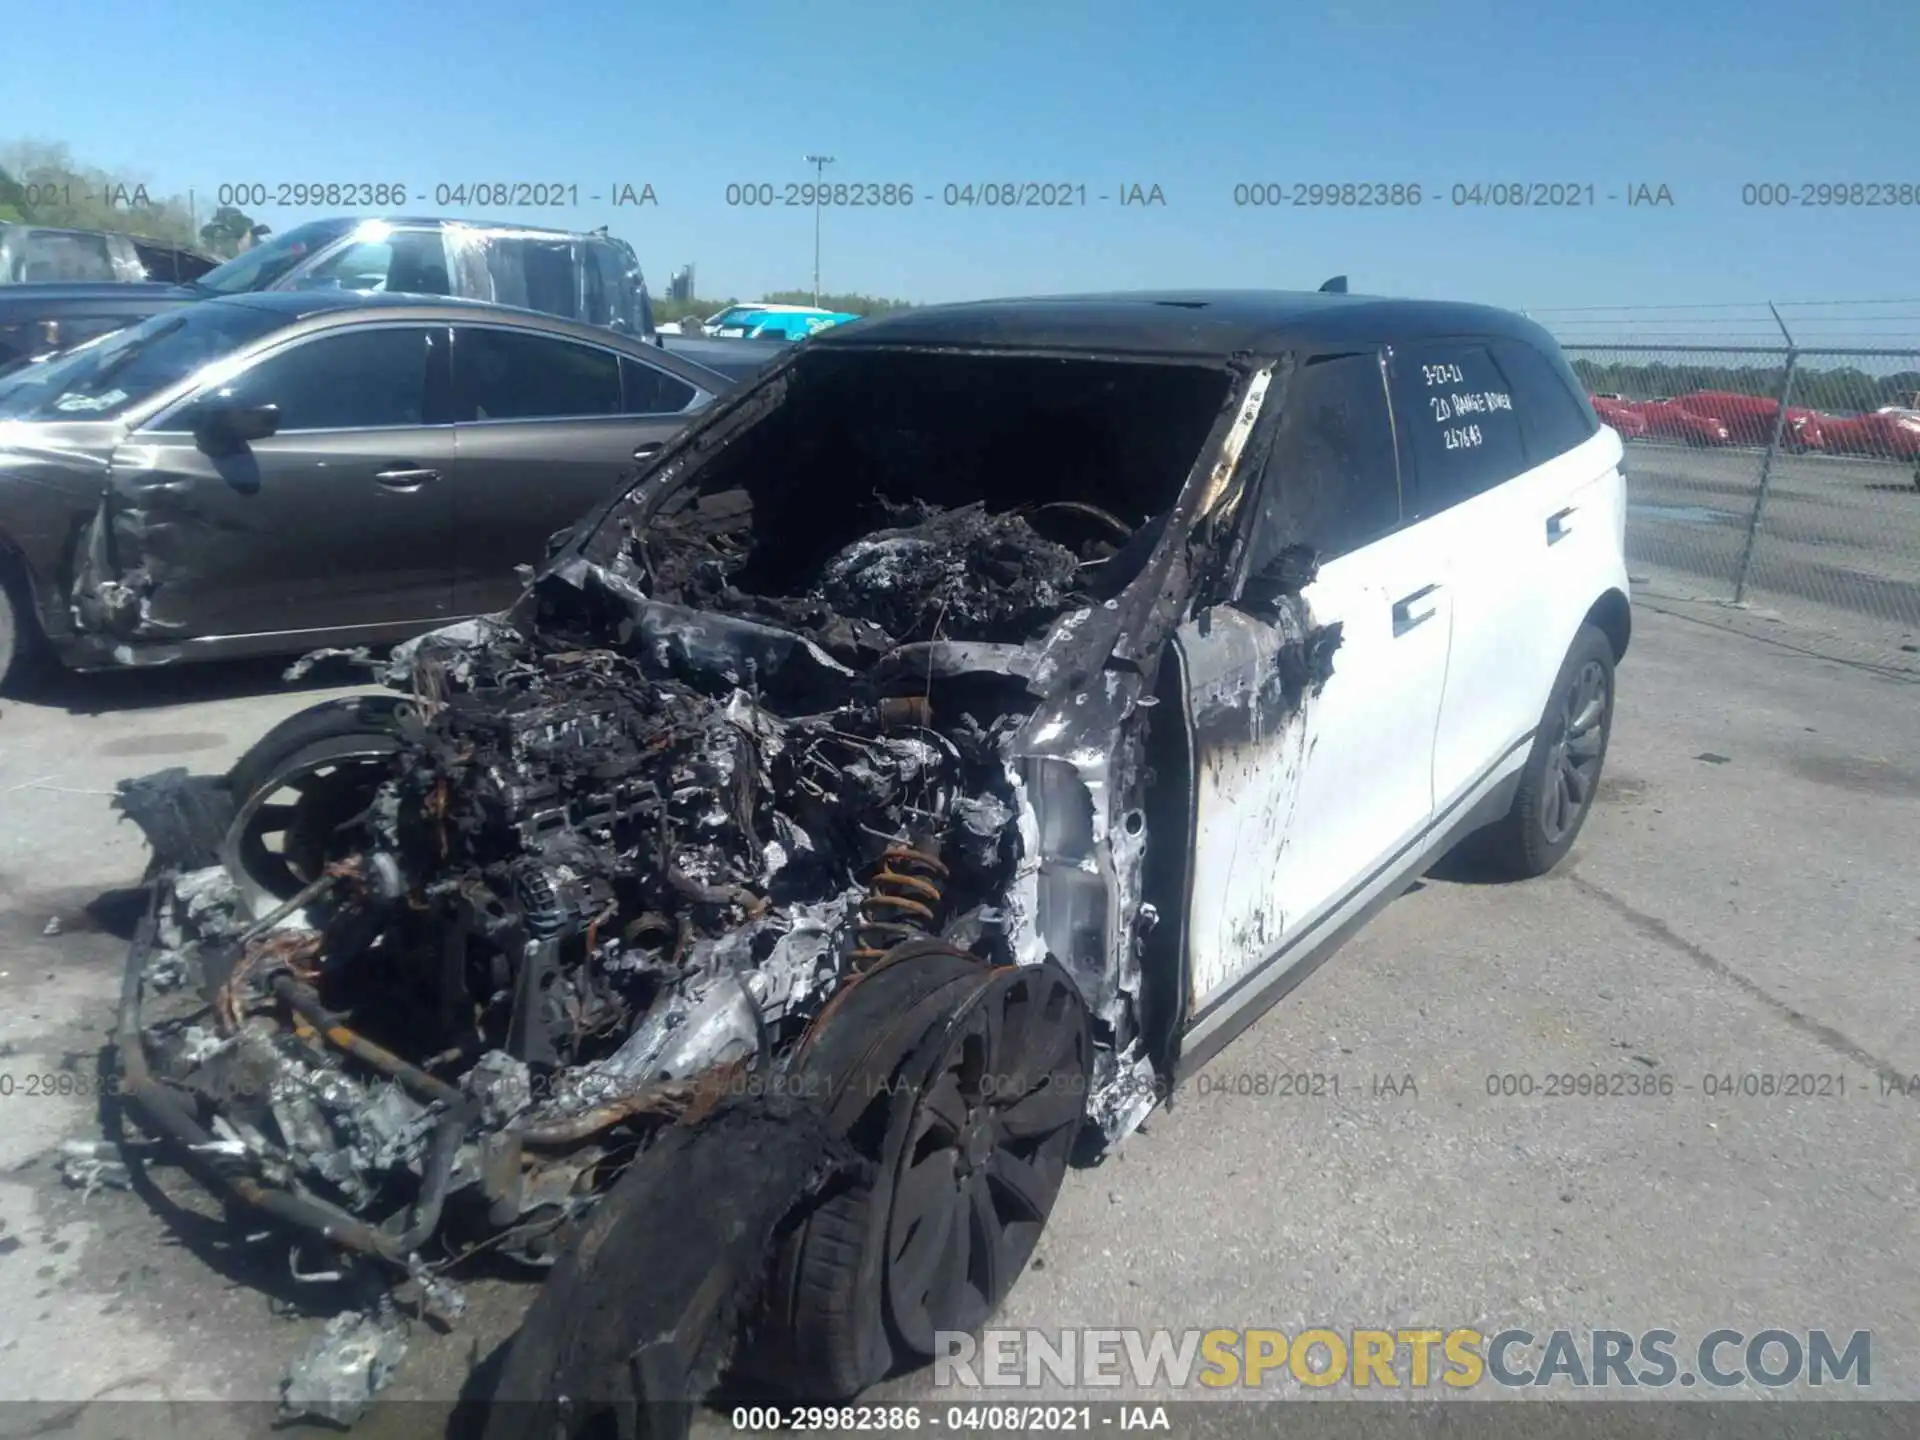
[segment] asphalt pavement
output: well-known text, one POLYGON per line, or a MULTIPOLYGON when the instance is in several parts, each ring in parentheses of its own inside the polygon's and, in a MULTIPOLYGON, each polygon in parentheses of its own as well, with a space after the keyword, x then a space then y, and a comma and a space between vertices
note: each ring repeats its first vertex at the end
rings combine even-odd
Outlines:
MULTIPOLYGON (((1873 1395, 1920 1399, 1916 1103, 1887 1077, 1920 1072, 1920 903, 1910 877, 1920 842, 1919 674, 1897 644, 1858 662, 1838 659, 1783 623, 1761 633, 1710 607, 1640 607, 1599 807, 1566 865, 1546 879, 1503 887, 1437 874, 1395 903, 1104 1164, 1072 1174, 1037 1254, 997 1323, 1010 1326, 1530 1329, 1873 1331, 1873 1395), (1672 1077, 1671 1094, 1545 1098, 1549 1075, 1622 1072, 1672 1077), (1821 1096, 1743 1093, 1740 1076, 1840 1076, 1821 1096), (1338 1093, 1283 1097, 1272 1077, 1304 1072, 1337 1078, 1338 1093)), ((38 1406, 0 1406, 0 1438, 31 1433, 238 1436, 263 1432, 266 1410, 151 1402, 271 1401, 285 1360, 316 1331, 324 1288, 297 1283, 281 1250, 147 1194, 68 1188, 55 1171, 61 1141, 98 1135, 98 1100, 84 1092, 105 1044, 145 847, 107 805, 115 780, 173 764, 217 770, 277 719, 336 690, 281 688, 274 665, 68 678, 34 700, 0 701, 0 1199, 0 1398, 38 1406)), ((527 1286, 479 1277, 465 1323, 445 1337, 421 1329, 389 1394, 439 1406, 375 1416, 373 1433, 425 1433, 514 1326, 527 1286)), ((880 1398, 939 1396, 925 1373, 889 1383, 880 1398)), ((1874 557, 1888 527, 1860 521, 1860 553, 1874 557)))
POLYGON ((1915 486, 1915 464, 1819 455, 1778 455, 1769 469, 1757 527, 1753 523, 1760 492, 1763 451, 1746 448, 1692 448, 1670 443, 1628 443, 1629 520, 1628 555, 1638 575, 1673 597, 1732 600, 1744 557, 1748 556, 1742 601, 1810 628, 1897 644, 1920 632, 1920 487, 1915 486))

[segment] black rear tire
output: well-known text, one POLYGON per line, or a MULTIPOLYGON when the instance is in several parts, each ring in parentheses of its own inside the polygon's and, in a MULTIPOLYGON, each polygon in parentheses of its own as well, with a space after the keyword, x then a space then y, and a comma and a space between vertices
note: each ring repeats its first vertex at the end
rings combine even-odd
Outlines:
POLYGON ((1588 623, 1578 632, 1557 675, 1508 815, 1476 835, 1470 853, 1493 871, 1508 878, 1534 878, 1553 870, 1571 849, 1592 807, 1608 747, 1614 704, 1615 657, 1611 642, 1600 628, 1588 623))

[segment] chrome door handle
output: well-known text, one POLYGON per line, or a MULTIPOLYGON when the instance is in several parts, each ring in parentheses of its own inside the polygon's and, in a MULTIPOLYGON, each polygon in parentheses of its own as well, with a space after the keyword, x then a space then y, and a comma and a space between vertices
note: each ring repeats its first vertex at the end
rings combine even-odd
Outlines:
POLYGON ((1438 584, 1430 584, 1394 602, 1392 609, 1393 632, 1397 636, 1403 634, 1430 619, 1437 613, 1437 604, 1430 604, 1415 614, 1414 607, 1434 594, 1441 588, 1438 584))
POLYGON ((1578 507, 1567 507, 1551 516, 1546 520, 1547 542, 1551 545, 1566 537, 1571 531, 1571 526, 1566 522, 1576 512, 1578 507))
POLYGON ((649 442, 637 446, 633 452, 633 458, 637 461, 646 460, 659 453, 664 447, 663 442, 649 442))
POLYGON ((377 483, 386 488, 403 492, 418 489, 421 485, 439 478, 438 470, 420 468, 395 468, 377 472, 374 477, 377 483))

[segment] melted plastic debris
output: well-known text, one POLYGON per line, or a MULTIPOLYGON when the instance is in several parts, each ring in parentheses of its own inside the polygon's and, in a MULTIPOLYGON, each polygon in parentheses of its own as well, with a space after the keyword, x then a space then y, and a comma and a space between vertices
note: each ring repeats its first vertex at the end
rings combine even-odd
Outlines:
POLYGON ((85 1200, 100 1188, 131 1189, 131 1180, 127 1166, 117 1146, 101 1141, 68 1140, 62 1144, 58 1166, 62 1181, 70 1187, 81 1189, 85 1200))
POLYGON ((191 776, 184 768, 176 767, 119 783, 114 804, 124 818, 133 819, 148 839, 156 869, 175 871, 194 870, 219 864, 219 846, 232 819, 232 803, 223 777, 191 776))
POLYGON ((309 1349, 294 1361, 282 1382, 281 1414, 286 1419, 314 1418, 348 1426, 358 1419, 390 1380, 408 1348, 405 1324, 398 1316, 384 1310, 379 1312, 348 1312, 335 1316, 309 1349))
POLYGON ((1020 639, 1061 609, 1072 592, 1080 561, 1068 547, 1042 538, 1022 515, 989 515, 981 505, 936 512, 911 527, 877 531, 847 546, 825 566, 819 587, 826 602, 844 616, 877 624, 897 642, 928 640, 940 634, 979 639, 1020 639))

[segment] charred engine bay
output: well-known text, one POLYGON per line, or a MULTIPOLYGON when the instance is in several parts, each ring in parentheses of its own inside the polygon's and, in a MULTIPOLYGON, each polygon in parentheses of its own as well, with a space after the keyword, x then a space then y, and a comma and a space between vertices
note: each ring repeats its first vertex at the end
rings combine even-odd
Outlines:
POLYGON ((855 699, 826 712, 780 716, 742 689, 707 694, 611 652, 569 653, 497 639, 468 657, 468 687, 418 709, 366 827, 365 846, 324 874, 296 918, 261 933, 235 912, 220 870, 193 872, 176 883, 162 947, 148 967, 147 1050, 160 1074, 203 1097, 208 1129, 261 1163, 263 1178, 373 1220, 403 1214, 436 1184, 476 1225, 507 1251, 540 1262, 553 1231, 605 1185, 599 1167, 628 1155, 648 1127, 717 1097, 713 1079, 765 1068, 790 1046, 836 983, 910 935, 941 935, 991 961, 1011 962, 1017 802, 996 744, 1010 717, 960 715, 934 729, 925 699, 855 699), (404 1062, 366 1080, 366 1041, 404 1062))
POLYGON ((363 1218, 414 1227, 428 1199, 448 1233, 540 1263, 560 1225, 590 1202, 653 1126, 713 1100, 715 1081, 776 1067, 836 985, 909 937, 934 936, 999 965, 1031 955, 1032 916, 1018 894, 1024 806, 1004 749, 1038 702, 1020 680, 1019 645, 1095 594, 1085 576, 1122 547, 1113 521, 1069 505, 1035 520, 972 508, 891 507, 883 524, 832 553, 800 596, 755 597, 730 585, 726 563, 703 557, 676 592, 696 605, 650 601, 620 571, 592 569, 583 587, 555 578, 538 628, 487 624, 477 645, 420 647, 412 659, 401 749, 351 848, 268 929, 239 912, 223 871, 201 870, 179 878, 147 977, 146 1048, 160 1074, 195 1095, 207 1130, 258 1165, 262 1178, 363 1218), (871 661, 926 652, 925 666, 871 661))

